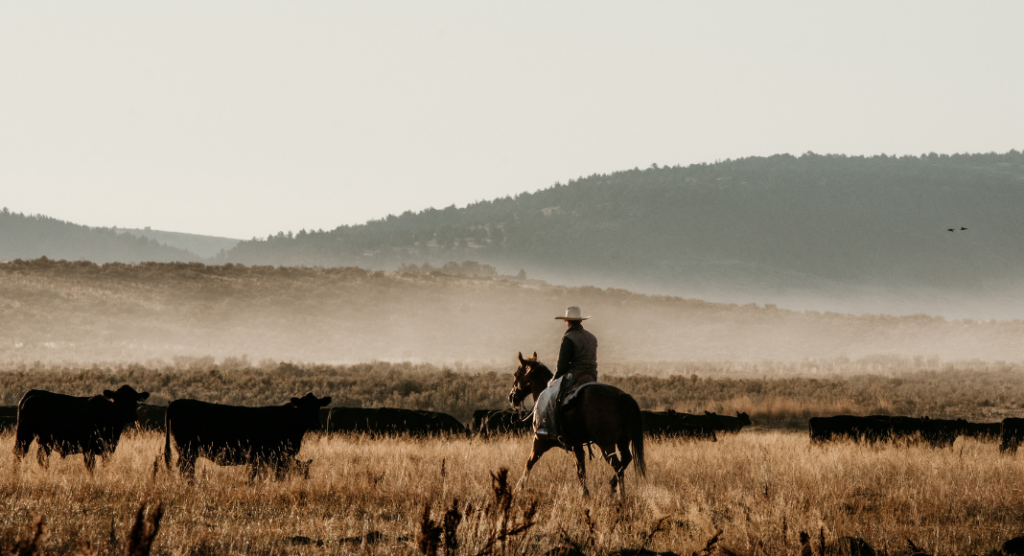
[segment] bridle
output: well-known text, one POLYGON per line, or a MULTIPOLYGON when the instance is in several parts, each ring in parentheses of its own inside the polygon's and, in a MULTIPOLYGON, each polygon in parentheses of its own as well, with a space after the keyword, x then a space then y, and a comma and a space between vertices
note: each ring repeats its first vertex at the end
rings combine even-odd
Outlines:
POLYGON ((533 368, 527 363, 523 363, 516 371, 514 376, 515 381, 508 397, 510 404, 515 408, 520 408, 526 397, 531 394, 531 389, 523 386, 523 383, 529 384, 528 380, 533 368))

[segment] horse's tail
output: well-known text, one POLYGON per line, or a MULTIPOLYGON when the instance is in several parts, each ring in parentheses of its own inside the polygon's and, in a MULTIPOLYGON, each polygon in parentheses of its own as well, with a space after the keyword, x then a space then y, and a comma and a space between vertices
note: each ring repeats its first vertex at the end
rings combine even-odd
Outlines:
POLYGON ((165 414, 165 435, 164 458, 165 466, 169 471, 171 464, 171 447, 170 443, 171 429, 171 419, 170 406, 165 414))
POLYGON ((632 455, 634 460, 635 469, 641 478, 646 478, 646 465, 644 457, 644 435, 641 411, 637 403, 634 398, 628 395, 623 395, 620 399, 620 406, 626 422, 626 426, 631 440, 632 455))

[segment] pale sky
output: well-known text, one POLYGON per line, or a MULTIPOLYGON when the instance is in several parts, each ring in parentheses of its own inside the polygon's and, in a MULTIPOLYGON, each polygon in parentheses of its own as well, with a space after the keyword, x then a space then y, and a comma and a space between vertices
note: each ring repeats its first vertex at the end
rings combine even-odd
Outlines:
POLYGON ((328 229, 393 214, 532 191, 592 173, 780 153, 907 154, 1024 150, 1024 2, 1007 2, 502 2, 433 0, 429 2, 223 1, 0 1, 0 205, 89 225, 152 228, 242 238, 298 229, 328 229))

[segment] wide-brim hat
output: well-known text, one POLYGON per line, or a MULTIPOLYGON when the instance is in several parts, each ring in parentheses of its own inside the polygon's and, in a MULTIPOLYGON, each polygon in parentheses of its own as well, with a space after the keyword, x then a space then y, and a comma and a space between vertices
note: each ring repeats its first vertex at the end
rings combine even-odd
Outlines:
POLYGON ((586 320, 590 318, 589 316, 584 317, 580 308, 573 306, 567 308, 566 311, 565 316, 556 316, 555 319, 573 321, 579 321, 586 320))

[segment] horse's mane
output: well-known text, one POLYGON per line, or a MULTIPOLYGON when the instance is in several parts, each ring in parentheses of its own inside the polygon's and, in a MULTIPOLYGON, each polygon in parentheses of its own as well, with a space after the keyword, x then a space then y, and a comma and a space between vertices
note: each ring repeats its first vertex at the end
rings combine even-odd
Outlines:
POLYGON ((528 374, 532 375, 536 374, 545 381, 549 381, 554 375, 548 367, 539 361, 534 360, 527 363, 530 369, 528 374))

